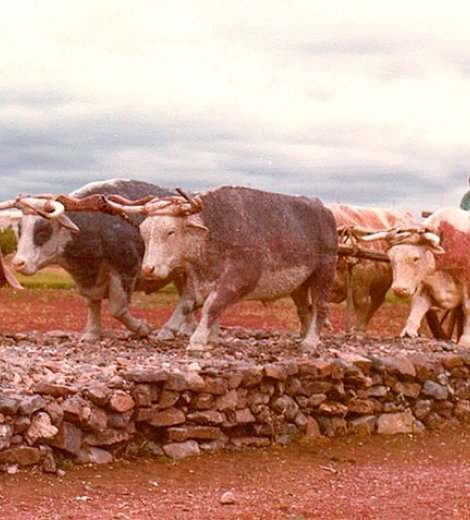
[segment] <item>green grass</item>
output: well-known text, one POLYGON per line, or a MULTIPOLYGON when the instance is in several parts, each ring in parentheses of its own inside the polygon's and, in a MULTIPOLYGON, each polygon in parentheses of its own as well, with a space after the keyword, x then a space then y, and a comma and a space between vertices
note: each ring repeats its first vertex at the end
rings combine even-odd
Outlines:
POLYGON ((39 288, 42 289, 72 289, 76 288, 75 282, 73 280, 66 272, 42 270, 32 276, 25 276, 15 272, 15 276, 24 288, 33 289, 39 288))
MULTIPOLYGON (((70 275, 64 271, 53 269, 52 271, 46 268, 31 276, 25 276, 15 272, 15 276, 24 288, 31 289, 63 289, 67 290, 76 288, 76 284, 70 275)), ((159 291, 165 294, 174 294, 177 292, 176 287, 172 284, 170 284, 159 291)))

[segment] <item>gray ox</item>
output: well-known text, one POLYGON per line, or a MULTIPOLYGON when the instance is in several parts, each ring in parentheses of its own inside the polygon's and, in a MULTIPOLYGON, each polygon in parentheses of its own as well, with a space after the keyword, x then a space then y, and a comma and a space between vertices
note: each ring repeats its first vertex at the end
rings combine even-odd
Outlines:
POLYGON ((201 194, 196 203, 190 199, 187 204, 188 211, 181 210, 182 204, 167 204, 162 200, 139 207, 125 207, 125 212, 141 211, 149 216, 139 225, 146 248, 143 264, 143 274, 150 279, 164 279, 172 272, 186 273, 187 287, 183 299, 188 310, 202 308, 200 323, 190 339, 188 350, 204 350, 216 331, 219 318, 226 307, 243 298, 267 301, 290 295, 295 303, 301 324, 302 347, 306 352, 318 344, 320 331, 326 317, 330 286, 334 276, 337 242, 335 221, 331 212, 318 199, 272 193, 242 187, 222 186, 201 194))
MULTIPOLYGON (((144 218, 138 215, 132 217, 134 226, 117 216, 91 211, 80 212, 70 211, 65 214, 53 214, 38 210, 26 204, 22 209, 26 213, 19 222, 19 239, 17 252, 12 262, 13 269, 25 275, 33 275, 40 269, 52 264, 58 264, 68 271, 75 281, 81 295, 85 297, 88 307, 88 315, 85 330, 80 340, 98 340, 101 335, 101 303, 104 298, 109 298, 108 312, 133 332, 142 336, 148 335, 152 329, 144 321, 136 318, 129 311, 130 298, 136 283, 147 292, 157 290, 173 280, 170 273, 156 282, 138 280, 144 251, 144 244, 139 234, 138 225, 144 218)), ((118 194, 130 200, 140 199, 146 196, 170 196, 173 192, 148 183, 133 180, 116 179, 102 182, 91 183, 70 194, 73 199, 81 200, 93 194, 118 194)), ((177 319, 183 333, 193 331, 192 315, 177 319)), ((160 332, 161 337, 167 338, 172 331, 164 326, 160 332)), ((179 277, 175 282, 182 287, 183 280, 179 277)), ((174 313, 181 312, 178 306, 174 313)))
POLYGON ((401 337, 418 337, 420 324, 427 311, 432 308, 443 309, 453 309, 462 304, 464 312, 464 328, 458 344, 466 348, 470 347, 470 264, 468 258, 468 253, 470 246, 470 214, 458 208, 451 207, 438 210, 424 221, 419 228, 384 231, 363 237, 364 240, 386 239, 390 245, 388 252, 393 271, 392 291, 399 297, 411 297, 411 309, 404 328, 401 333, 401 337))

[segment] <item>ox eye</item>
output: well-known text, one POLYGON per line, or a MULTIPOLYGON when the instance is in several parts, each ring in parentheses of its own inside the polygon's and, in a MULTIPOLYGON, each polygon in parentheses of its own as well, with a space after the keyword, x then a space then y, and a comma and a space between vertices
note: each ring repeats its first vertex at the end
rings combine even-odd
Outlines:
POLYGON ((174 236, 176 234, 175 230, 169 230, 167 233, 167 238, 174 236))

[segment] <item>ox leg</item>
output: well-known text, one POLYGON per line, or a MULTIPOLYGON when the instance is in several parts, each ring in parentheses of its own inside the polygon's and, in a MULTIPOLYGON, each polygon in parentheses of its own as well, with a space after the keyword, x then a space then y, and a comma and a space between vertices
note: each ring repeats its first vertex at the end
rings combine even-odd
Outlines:
POLYGON ((323 261, 310 280, 310 291, 312 303, 308 329, 301 343, 301 350, 306 353, 317 347, 320 339, 320 333, 328 315, 328 307, 330 287, 333 281, 335 270, 335 257, 327 261, 323 261))
POLYGON ((111 275, 109 291, 109 302, 108 307, 110 314, 122 323, 127 328, 131 331, 140 336, 145 337, 149 335, 151 331, 151 327, 143 320, 138 319, 133 316, 128 309, 130 302, 130 293, 124 289, 120 276, 116 274, 117 275, 111 275))
POLYGON ((300 322, 300 337, 303 338, 305 337, 309 329, 312 317, 312 306, 310 302, 309 295, 309 291, 310 285, 309 281, 308 281, 291 294, 291 298, 292 298, 296 306, 297 314, 299 318, 300 322))
POLYGON ((195 331, 197 324, 194 314, 193 307, 194 309, 194 301, 185 298, 181 296, 175 309, 170 318, 161 328, 156 337, 161 340, 169 340, 174 339, 177 335, 186 336, 190 336, 195 331))
POLYGON ((463 333, 459 339, 457 347, 465 349, 470 349, 470 296, 469 289, 466 285, 463 288, 463 302, 464 324, 463 333))
POLYGON ((96 300, 90 298, 86 298, 87 308, 87 320, 85 328, 85 332, 80 336, 80 341, 96 341, 100 340, 102 327, 101 322, 101 299, 96 300))
POLYGON ((411 338, 418 337, 419 333, 418 331, 423 318, 427 312, 432 306, 432 302, 430 297, 426 291, 422 288, 419 288, 417 292, 413 296, 411 302, 411 309, 404 328, 400 333, 400 337, 409 337, 411 338))
POLYGON ((356 314, 356 330, 358 336, 364 336, 369 322, 380 307, 384 302, 387 291, 382 288, 376 288, 372 286, 368 286, 365 290, 356 288, 354 303, 356 314))
POLYGON ((215 340, 218 329, 218 321, 223 311, 232 303, 236 302, 245 294, 249 291, 249 287, 248 283, 241 285, 233 282, 238 278, 229 272, 226 275, 227 284, 223 279, 217 288, 210 293, 202 307, 201 314, 201 318, 197 327, 190 339, 188 350, 199 351, 207 349, 208 343, 215 340))

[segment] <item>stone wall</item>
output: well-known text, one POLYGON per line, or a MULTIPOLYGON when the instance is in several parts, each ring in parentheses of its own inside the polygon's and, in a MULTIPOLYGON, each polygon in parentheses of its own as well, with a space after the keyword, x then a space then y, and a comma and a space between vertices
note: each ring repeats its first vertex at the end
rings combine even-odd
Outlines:
POLYGON ((235 361, 205 366, 197 361, 188 362, 184 367, 158 366, 125 370, 107 380, 101 379, 81 388, 44 381, 31 386, 26 394, 0 392, 0 468, 12 473, 22 466, 36 466, 53 473, 64 458, 80 463, 112 461, 115 457, 160 456, 178 458, 224 448, 264 447, 276 443, 283 445, 300 438, 332 437, 346 435, 411 433, 437 429, 448 423, 465 422, 470 416, 470 354, 440 353, 437 355, 424 355, 368 357, 352 354, 340 354, 330 361, 295 358, 264 365, 235 361))

